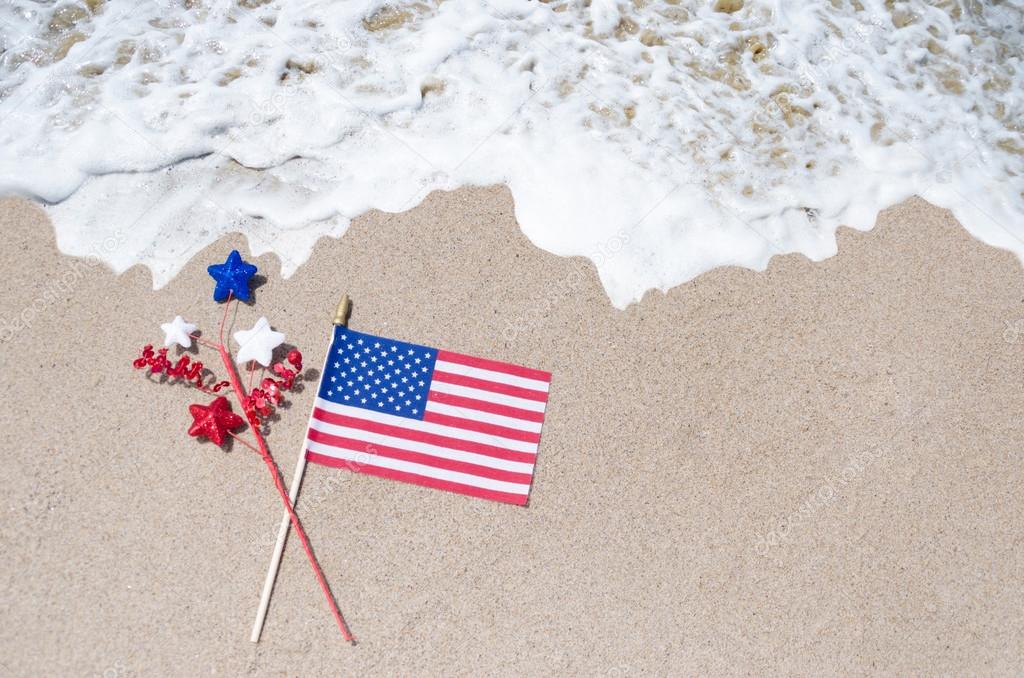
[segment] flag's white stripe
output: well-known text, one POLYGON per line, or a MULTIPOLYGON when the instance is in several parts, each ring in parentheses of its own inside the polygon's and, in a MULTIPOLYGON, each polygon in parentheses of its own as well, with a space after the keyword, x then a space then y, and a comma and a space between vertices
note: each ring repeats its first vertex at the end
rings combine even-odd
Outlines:
POLYGON ((352 462, 356 465, 364 465, 385 468, 479 488, 519 495, 526 495, 529 491, 529 485, 496 480, 381 456, 348 450, 307 440, 307 449, 316 453, 352 462))
POLYGON ((461 396, 538 412, 543 412, 545 408, 545 402, 525 399, 493 392, 440 381, 432 380, 429 390, 461 396))
POLYGON ((430 444, 339 425, 332 424, 313 417, 310 423, 310 428, 327 434, 355 439, 372 445, 376 444, 429 455, 440 458, 463 462, 496 469, 527 474, 533 474, 533 464, 500 459, 484 455, 447 448, 430 444))
POLYGON ((317 397, 316 406, 330 412, 388 425, 401 427, 409 430, 418 431, 489 445, 519 452, 536 453, 538 448, 536 443, 514 440, 500 436, 482 433, 458 427, 432 423, 334 403, 317 397))
POLYGON ((425 411, 477 421, 530 432, 540 432, 542 428, 542 422, 535 422, 512 417, 495 414, 479 410, 454 406, 429 400, 425 411))
POLYGON ((549 392, 549 382, 532 379, 491 370, 440 360, 436 360, 435 365, 435 370, 447 373, 471 377, 493 382, 544 392, 549 392))

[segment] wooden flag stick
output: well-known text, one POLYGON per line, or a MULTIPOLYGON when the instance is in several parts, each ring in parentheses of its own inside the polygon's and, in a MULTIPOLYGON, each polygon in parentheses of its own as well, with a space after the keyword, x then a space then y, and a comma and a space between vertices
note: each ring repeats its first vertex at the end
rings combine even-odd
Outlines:
MULTIPOLYGON (((286 509, 280 525, 272 557, 265 580, 250 640, 255 644, 259 641, 284 548, 291 524, 291 517, 286 509)), ((302 482, 306 465, 305 438, 303 443, 290 484, 289 499, 293 509, 296 502, 302 482)), ((333 321, 334 325, 346 326, 351 304, 348 296, 344 294, 337 307, 333 321)), ((324 370, 327 366, 329 354, 325 357, 324 370)))

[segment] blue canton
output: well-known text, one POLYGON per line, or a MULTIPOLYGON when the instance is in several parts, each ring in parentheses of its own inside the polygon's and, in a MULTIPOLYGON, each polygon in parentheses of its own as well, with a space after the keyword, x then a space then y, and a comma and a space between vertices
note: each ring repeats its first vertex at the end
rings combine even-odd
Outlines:
POLYGON ((422 421, 438 351, 432 348, 357 332, 337 325, 319 392, 320 397, 335 403, 422 421))

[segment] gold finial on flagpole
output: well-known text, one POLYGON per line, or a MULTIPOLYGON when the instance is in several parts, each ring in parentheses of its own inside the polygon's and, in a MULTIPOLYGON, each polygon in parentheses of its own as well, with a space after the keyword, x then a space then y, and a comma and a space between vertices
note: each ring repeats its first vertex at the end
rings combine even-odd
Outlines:
POLYGON ((351 309, 351 302, 348 295, 344 294, 337 307, 332 324, 343 326, 347 326, 348 317, 351 309))

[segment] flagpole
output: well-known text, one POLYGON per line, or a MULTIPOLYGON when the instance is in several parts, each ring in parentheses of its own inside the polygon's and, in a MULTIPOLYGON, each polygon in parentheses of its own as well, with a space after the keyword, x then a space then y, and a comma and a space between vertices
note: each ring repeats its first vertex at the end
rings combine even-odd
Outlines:
MULTIPOLYGON (((253 644, 259 642, 266 615, 271 597, 291 522, 289 513, 286 509, 280 525, 272 557, 265 580, 255 620, 250 639, 253 644)), ((293 509, 303 480, 306 464, 305 438, 299 456, 290 484, 289 500, 293 509)), ((341 299, 336 309, 333 324, 337 326, 346 326, 348 317, 351 307, 350 299, 346 293, 341 299)), ((330 358, 329 354, 325 358, 324 371, 330 358)))

